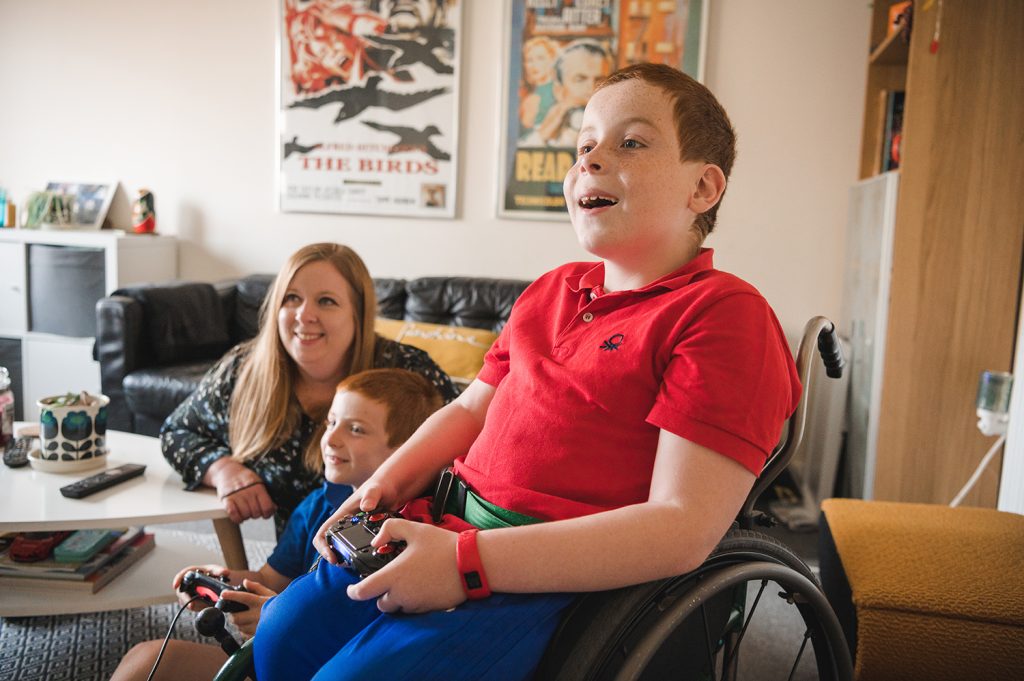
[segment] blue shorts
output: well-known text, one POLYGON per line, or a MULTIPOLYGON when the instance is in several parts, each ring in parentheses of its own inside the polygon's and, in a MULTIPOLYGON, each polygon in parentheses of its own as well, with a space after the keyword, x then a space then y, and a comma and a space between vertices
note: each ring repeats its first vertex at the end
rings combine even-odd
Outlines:
POLYGON ((530 678, 560 620, 562 612, 575 599, 573 594, 496 594, 480 601, 468 601, 449 612, 441 611, 422 614, 382 614, 373 600, 359 602, 348 599, 345 588, 359 579, 349 570, 321 561, 316 570, 293 581, 285 591, 264 605, 253 646, 257 676, 260 681, 395 679, 494 680, 501 681, 530 678))

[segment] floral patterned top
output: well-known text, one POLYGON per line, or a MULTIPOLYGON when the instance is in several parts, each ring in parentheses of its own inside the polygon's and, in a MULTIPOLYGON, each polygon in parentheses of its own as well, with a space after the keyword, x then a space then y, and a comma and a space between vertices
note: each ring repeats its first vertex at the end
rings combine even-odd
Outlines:
MULTIPOLYGON (((247 355, 241 346, 236 346, 208 371, 195 391, 175 409, 162 426, 160 436, 163 453, 172 467, 181 474, 188 490, 198 488, 206 471, 216 460, 231 455, 228 430, 229 403, 242 362, 247 355)), ((261 477, 277 507, 275 526, 279 537, 292 512, 309 492, 320 487, 323 481, 322 474, 310 471, 302 462, 304 452, 318 425, 303 412, 299 426, 280 447, 244 463, 261 477)), ((458 395, 450 379, 433 361, 425 351, 377 336, 373 368, 404 368, 420 374, 432 382, 447 403, 458 395)))

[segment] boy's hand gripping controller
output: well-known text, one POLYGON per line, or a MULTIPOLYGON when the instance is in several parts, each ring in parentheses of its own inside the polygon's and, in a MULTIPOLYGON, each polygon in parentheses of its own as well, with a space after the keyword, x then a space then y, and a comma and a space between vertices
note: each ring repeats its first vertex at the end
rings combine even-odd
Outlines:
POLYGON ((399 555, 406 545, 404 541, 387 543, 375 549, 370 543, 379 532, 381 526, 388 518, 401 518, 398 513, 383 511, 361 512, 348 516, 337 522, 327 530, 326 535, 329 544, 347 567, 364 577, 382 568, 399 555))
POLYGON ((247 605, 236 601, 222 600, 220 595, 223 591, 228 590, 248 592, 243 586, 231 586, 222 578, 218 578, 199 571, 189 571, 184 576, 179 586, 179 591, 193 596, 197 596, 211 605, 226 613, 242 612, 249 609, 247 605))

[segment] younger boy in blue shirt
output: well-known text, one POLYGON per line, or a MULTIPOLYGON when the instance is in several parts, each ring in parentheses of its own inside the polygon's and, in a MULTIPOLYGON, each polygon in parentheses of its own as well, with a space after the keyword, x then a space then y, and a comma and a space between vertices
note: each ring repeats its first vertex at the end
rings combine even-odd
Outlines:
MULTIPOLYGON (((373 369, 349 376, 339 384, 327 416, 326 427, 318 449, 307 452, 306 465, 314 469, 323 467, 325 481, 323 487, 309 494, 295 510, 266 564, 257 571, 229 569, 219 565, 188 566, 176 575, 173 585, 176 590, 186 572, 196 570, 227 578, 232 585, 243 584, 249 592, 225 591, 222 598, 245 603, 250 609, 228 615, 239 631, 247 637, 254 634, 264 604, 309 569, 318 556, 311 537, 322 524, 416 429, 428 416, 442 406, 443 400, 428 380, 416 373, 401 369, 373 369)), ((153 679, 212 678, 226 660, 219 646, 182 641, 170 641, 153 679)), ((162 641, 148 641, 132 647, 111 678, 115 681, 138 678, 146 679, 162 641)), ((190 607, 196 611, 207 606, 202 603, 193 603, 190 607)), ((186 602, 190 596, 179 594, 180 601, 186 602)))

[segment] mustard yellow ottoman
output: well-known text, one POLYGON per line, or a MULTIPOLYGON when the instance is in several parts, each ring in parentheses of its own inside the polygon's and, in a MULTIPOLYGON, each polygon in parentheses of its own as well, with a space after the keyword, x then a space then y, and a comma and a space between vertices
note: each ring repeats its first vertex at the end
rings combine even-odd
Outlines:
POLYGON ((822 503, 821 567, 823 583, 851 643, 851 655, 855 655, 855 678, 864 681, 919 679, 937 681, 1024 679, 1024 516, 985 509, 830 498, 822 503))

